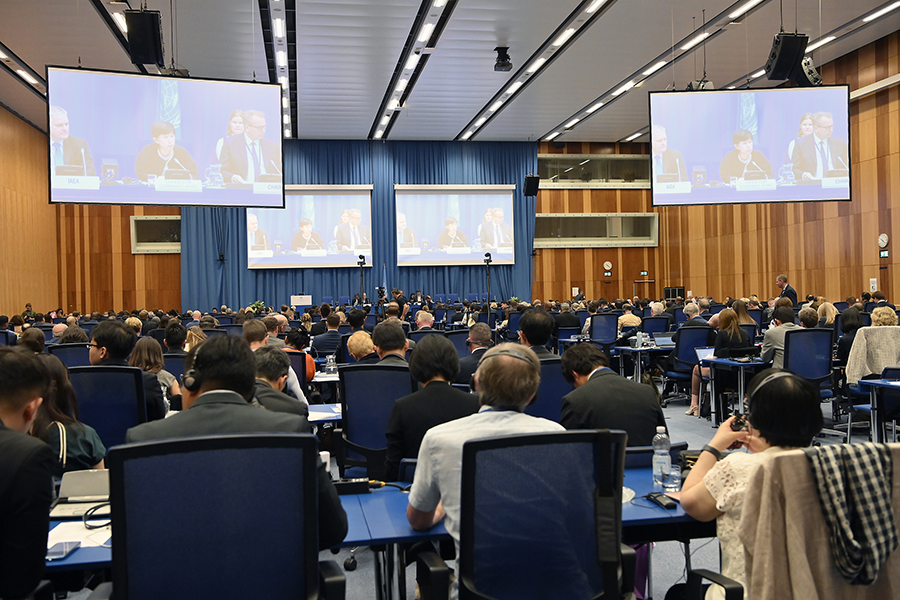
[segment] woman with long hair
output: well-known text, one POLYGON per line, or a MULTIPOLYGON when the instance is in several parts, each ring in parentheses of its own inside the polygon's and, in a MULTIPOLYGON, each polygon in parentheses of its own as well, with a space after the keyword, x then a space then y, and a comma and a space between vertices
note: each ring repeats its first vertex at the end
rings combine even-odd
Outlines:
MULTIPOLYGON (((714 357, 729 357, 731 349, 742 349, 751 347, 751 341, 749 336, 741 327, 736 311, 732 309, 724 309, 718 313, 719 319, 719 330, 715 340, 714 357)), ((698 364, 693 368, 692 378, 691 406, 685 414, 699 417, 699 397, 703 378, 709 377, 709 367, 702 367, 698 364)))
POLYGON ((165 365, 161 346, 156 339, 149 337, 138 338, 129 360, 129 365, 137 367, 146 372, 156 374, 164 394, 167 398, 182 394, 176 376, 164 369, 165 365))
POLYGON ((219 139, 216 144, 216 156, 217 162, 220 158, 221 152, 225 139, 230 136, 244 133, 244 116, 242 110, 235 110, 229 115, 228 123, 224 137, 219 139))
POLYGON ((833 328, 835 324, 835 320, 838 314, 836 307, 832 303, 825 301, 820 304, 817 310, 817 313, 819 317, 819 321, 817 327, 826 327, 833 328))
POLYGON ((54 478, 61 478, 64 472, 93 469, 103 469, 106 450, 95 429, 78 421, 78 406, 74 390, 69 380, 66 367, 59 358, 50 354, 38 354, 38 358, 43 362, 49 373, 50 377, 48 389, 43 401, 38 408, 37 415, 31 429, 31 434, 47 443, 58 456, 58 461, 54 466, 54 478))
POLYGON ((192 348, 207 338, 207 336, 199 326, 193 326, 188 330, 184 349, 186 353, 192 348))

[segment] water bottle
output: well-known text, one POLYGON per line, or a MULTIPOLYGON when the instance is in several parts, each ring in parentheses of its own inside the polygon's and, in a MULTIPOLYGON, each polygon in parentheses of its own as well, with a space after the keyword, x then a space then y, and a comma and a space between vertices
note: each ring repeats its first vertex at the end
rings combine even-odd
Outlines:
POLYGON ((663 485, 668 477, 671 470, 671 458, 670 453, 671 443, 664 426, 657 426, 657 433, 652 440, 652 444, 654 451, 652 461, 653 481, 655 485, 663 485))
POLYGON ((335 356, 332 354, 326 357, 325 374, 332 375, 337 373, 337 366, 335 360, 335 356))

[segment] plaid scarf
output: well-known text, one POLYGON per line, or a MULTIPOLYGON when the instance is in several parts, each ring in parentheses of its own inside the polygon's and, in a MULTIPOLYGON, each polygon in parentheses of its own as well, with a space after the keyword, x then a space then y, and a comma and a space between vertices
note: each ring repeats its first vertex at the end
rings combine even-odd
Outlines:
POLYGON ((847 582, 858 585, 868 585, 874 582, 882 565, 899 544, 891 504, 891 487, 893 479, 893 469, 891 451, 886 444, 835 445, 805 449, 817 487, 819 503, 830 534, 831 552, 837 568, 847 582))

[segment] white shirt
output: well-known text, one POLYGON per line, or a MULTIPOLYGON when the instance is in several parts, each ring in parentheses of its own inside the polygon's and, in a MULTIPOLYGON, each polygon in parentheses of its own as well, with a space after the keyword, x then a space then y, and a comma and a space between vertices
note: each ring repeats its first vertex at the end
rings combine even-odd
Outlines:
POLYGON ((244 136, 248 167, 247 171, 247 175, 244 179, 245 182, 253 182, 257 180, 258 176, 267 172, 260 143, 260 140, 252 140, 244 132, 244 136), (260 169, 259 174, 255 173, 254 158, 253 153, 254 151, 259 161, 260 169))

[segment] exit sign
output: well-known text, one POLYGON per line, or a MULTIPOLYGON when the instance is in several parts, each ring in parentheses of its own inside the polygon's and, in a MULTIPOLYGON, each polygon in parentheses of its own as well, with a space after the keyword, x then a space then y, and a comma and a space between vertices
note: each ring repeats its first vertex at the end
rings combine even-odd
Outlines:
POLYGON ((610 277, 612 276, 612 272, 610 271, 605 271, 604 274, 605 277, 610 277))
POLYGON ((646 276, 648 275, 648 271, 641 271, 640 274, 642 276, 646 276))
POLYGON ((880 253, 880 258, 889 258, 889 250, 881 250, 880 253))

